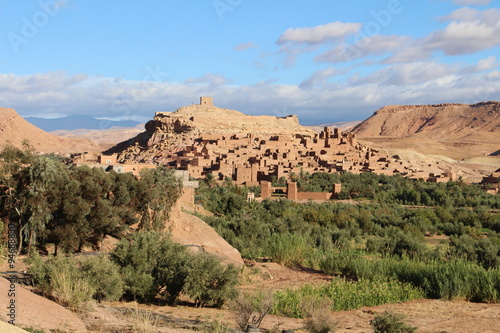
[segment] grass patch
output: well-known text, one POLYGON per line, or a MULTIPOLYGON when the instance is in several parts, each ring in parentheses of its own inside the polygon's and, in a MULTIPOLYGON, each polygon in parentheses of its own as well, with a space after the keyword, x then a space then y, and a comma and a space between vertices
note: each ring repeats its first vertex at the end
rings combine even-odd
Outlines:
POLYGON ((335 311, 339 311, 356 309, 365 306, 373 306, 390 303, 404 302, 424 297, 424 292, 419 288, 414 287, 409 284, 394 280, 382 281, 384 280, 371 280, 349 281, 345 279, 335 279, 329 284, 321 286, 306 285, 297 290, 293 290, 289 289, 277 292, 275 298, 275 304, 272 311, 273 314, 296 318, 304 318, 307 314, 301 306, 305 299, 310 299, 326 297, 333 301, 331 309, 335 311))
POLYGON ((362 256, 342 253, 337 253, 326 258, 321 265, 321 269, 330 274, 341 274, 357 279, 375 281, 389 279, 393 279, 403 283, 407 283, 422 290, 426 298, 470 301, 491 303, 500 301, 500 269, 496 268, 487 269, 475 263, 459 260, 446 261, 438 260, 428 262, 412 260, 405 258, 386 258, 370 260, 362 256))

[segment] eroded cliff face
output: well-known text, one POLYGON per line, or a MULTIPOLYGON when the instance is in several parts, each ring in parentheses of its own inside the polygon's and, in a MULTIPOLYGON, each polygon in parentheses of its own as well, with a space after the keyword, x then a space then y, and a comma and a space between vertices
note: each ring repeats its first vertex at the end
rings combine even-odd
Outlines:
POLYGON ((267 134, 271 135, 290 134, 312 134, 313 132, 304 127, 299 124, 297 116, 293 115, 284 117, 264 116, 252 116, 246 115, 238 111, 210 106, 194 105, 180 108, 174 112, 157 112, 153 120, 146 124, 146 130, 150 132, 160 133, 202 135, 205 134, 237 134, 242 132, 256 134, 267 134))
POLYGON ((203 98, 199 105, 194 105, 182 107, 173 112, 157 112, 152 120, 146 123, 144 132, 133 138, 121 143, 105 152, 106 154, 118 153, 118 160, 122 162, 126 161, 142 163, 162 163, 165 157, 182 150, 193 144, 195 139, 212 135, 217 136, 227 136, 253 134, 259 136, 286 135, 293 135, 298 134, 306 136, 315 136, 315 132, 300 125, 297 116, 293 115, 284 117, 264 116, 250 116, 237 111, 213 106, 210 99, 207 105, 203 98))
POLYGON ((467 137, 471 139, 475 136, 479 139, 494 133, 500 134, 500 102, 489 101, 470 105, 466 104, 454 104, 450 103, 430 105, 397 105, 383 107, 377 111, 369 118, 351 130, 360 137, 380 137, 404 138, 421 134, 426 134, 436 139, 454 139, 467 137))
POLYGON ((430 105, 396 105, 383 107, 377 111, 369 118, 351 130, 357 134, 360 142, 371 147, 375 147, 392 155, 408 156, 409 164, 418 165, 420 161, 429 167, 438 166, 462 171, 464 180, 473 181, 480 181, 483 176, 489 174, 500 166, 500 161, 497 156, 499 150, 500 136, 500 102, 490 101, 473 104, 454 104, 450 103, 430 105))

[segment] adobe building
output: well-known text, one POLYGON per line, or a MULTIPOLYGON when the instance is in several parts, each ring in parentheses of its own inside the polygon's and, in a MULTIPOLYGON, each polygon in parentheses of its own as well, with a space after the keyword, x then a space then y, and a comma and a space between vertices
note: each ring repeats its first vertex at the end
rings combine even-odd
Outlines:
POLYGON ((484 176, 481 182, 481 184, 486 192, 493 194, 496 194, 500 192, 500 169, 499 169, 495 171, 489 176, 485 177, 484 176))
POLYGON ((298 192, 297 182, 288 182, 286 189, 282 187, 273 187, 269 181, 265 181, 260 182, 261 188, 261 198, 266 199, 272 197, 274 193, 285 194, 287 199, 292 201, 307 200, 327 200, 338 199, 339 194, 341 191, 341 184, 332 184, 332 193, 324 192, 298 192))

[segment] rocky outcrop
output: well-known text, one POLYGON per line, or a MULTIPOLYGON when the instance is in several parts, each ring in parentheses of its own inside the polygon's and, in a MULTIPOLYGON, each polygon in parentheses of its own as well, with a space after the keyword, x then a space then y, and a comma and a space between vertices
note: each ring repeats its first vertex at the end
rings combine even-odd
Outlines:
POLYGON ((107 154, 118 153, 118 162, 148 163, 163 163, 166 157, 182 150, 192 144, 194 140, 206 135, 218 135, 227 136, 253 134, 257 136, 292 135, 296 134, 314 136, 315 132, 300 125, 297 116, 291 115, 285 117, 265 116, 254 116, 246 115, 238 111, 213 106, 211 98, 201 97, 199 105, 184 106, 173 112, 157 112, 152 120, 146 123, 144 132, 131 139, 121 143, 103 153, 107 154))

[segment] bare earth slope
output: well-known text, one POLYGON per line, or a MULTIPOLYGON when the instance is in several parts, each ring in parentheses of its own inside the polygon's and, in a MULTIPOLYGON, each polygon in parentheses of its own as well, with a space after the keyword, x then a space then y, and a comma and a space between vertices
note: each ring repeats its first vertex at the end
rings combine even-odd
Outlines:
POLYGON ((24 140, 28 140, 31 146, 37 151, 43 153, 59 153, 66 154, 72 152, 95 151, 100 151, 102 147, 92 143, 88 140, 79 138, 61 138, 48 133, 31 124, 17 114, 16 110, 9 108, 0 108, 0 145, 10 142, 17 147, 21 147, 24 140))
POLYGON ((444 150, 449 150, 449 155, 456 155, 458 149, 462 158, 492 154, 500 148, 500 102, 484 102, 470 105, 464 104, 413 105, 403 106, 386 106, 377 111, 369 118, 351 130, 360 137, 368 140, 373 139, 379 142, 393 142, 393 146, 411 146, 417 151, 428 153, 434 153, 434 148, 440 153, 444 150), (427 145, 431 140, 436 142, 434 146, 427 145), (424 146, 418 144, 423 141, 427 141, 424 146))
POLYGON ((194 252, 202 252, 209 253, 216 256, 220 260, 228 264, 234 264, 238 266, 242 266, 244 262, 238 250, 233 247, 212 228, 201 219, 191 214, 184 212, 183 210, 192 212, 197 210, 193 205, 183 205, 182 209, 175 208, 172 213, 171 220, 167 225, 168 229, 171 234, 173 241, 188 246, 194 252))
POLYGON ((500 158, 494 154, 500 150, 500 102, 493 102, 489 101, 470 105, 464 104, 444 104, 428 105, 386 106, 377 111, 369 118, 354 128, 352 132, 357 134, 360 142, 371 147, 380 149, 391 155, 397 154, 417 165, 430 165, 444 171, 449 170, 457 171, 470 181, 479 181, 483 175, 489 174, 500 166, 500 158), (416 156, 419 161, 415 162, 416 156))
MULTIPOLYGON (((69 332, 85 332, 87 331, 85 326, 78 316, 69 310, 41 296, 35 294, 20 285, 16 285, 16 324, 23 326, 30 326, 46 330, 56 330, 58 329, 69 332)), ((7 291, 9 290, 10 282, 4 278, 0 278, 0 303, 4 309, 10 301, 7 291)), ((7 310, 0 312, 0 320, 5 321, 9 320, 6 316, 7 310)))

